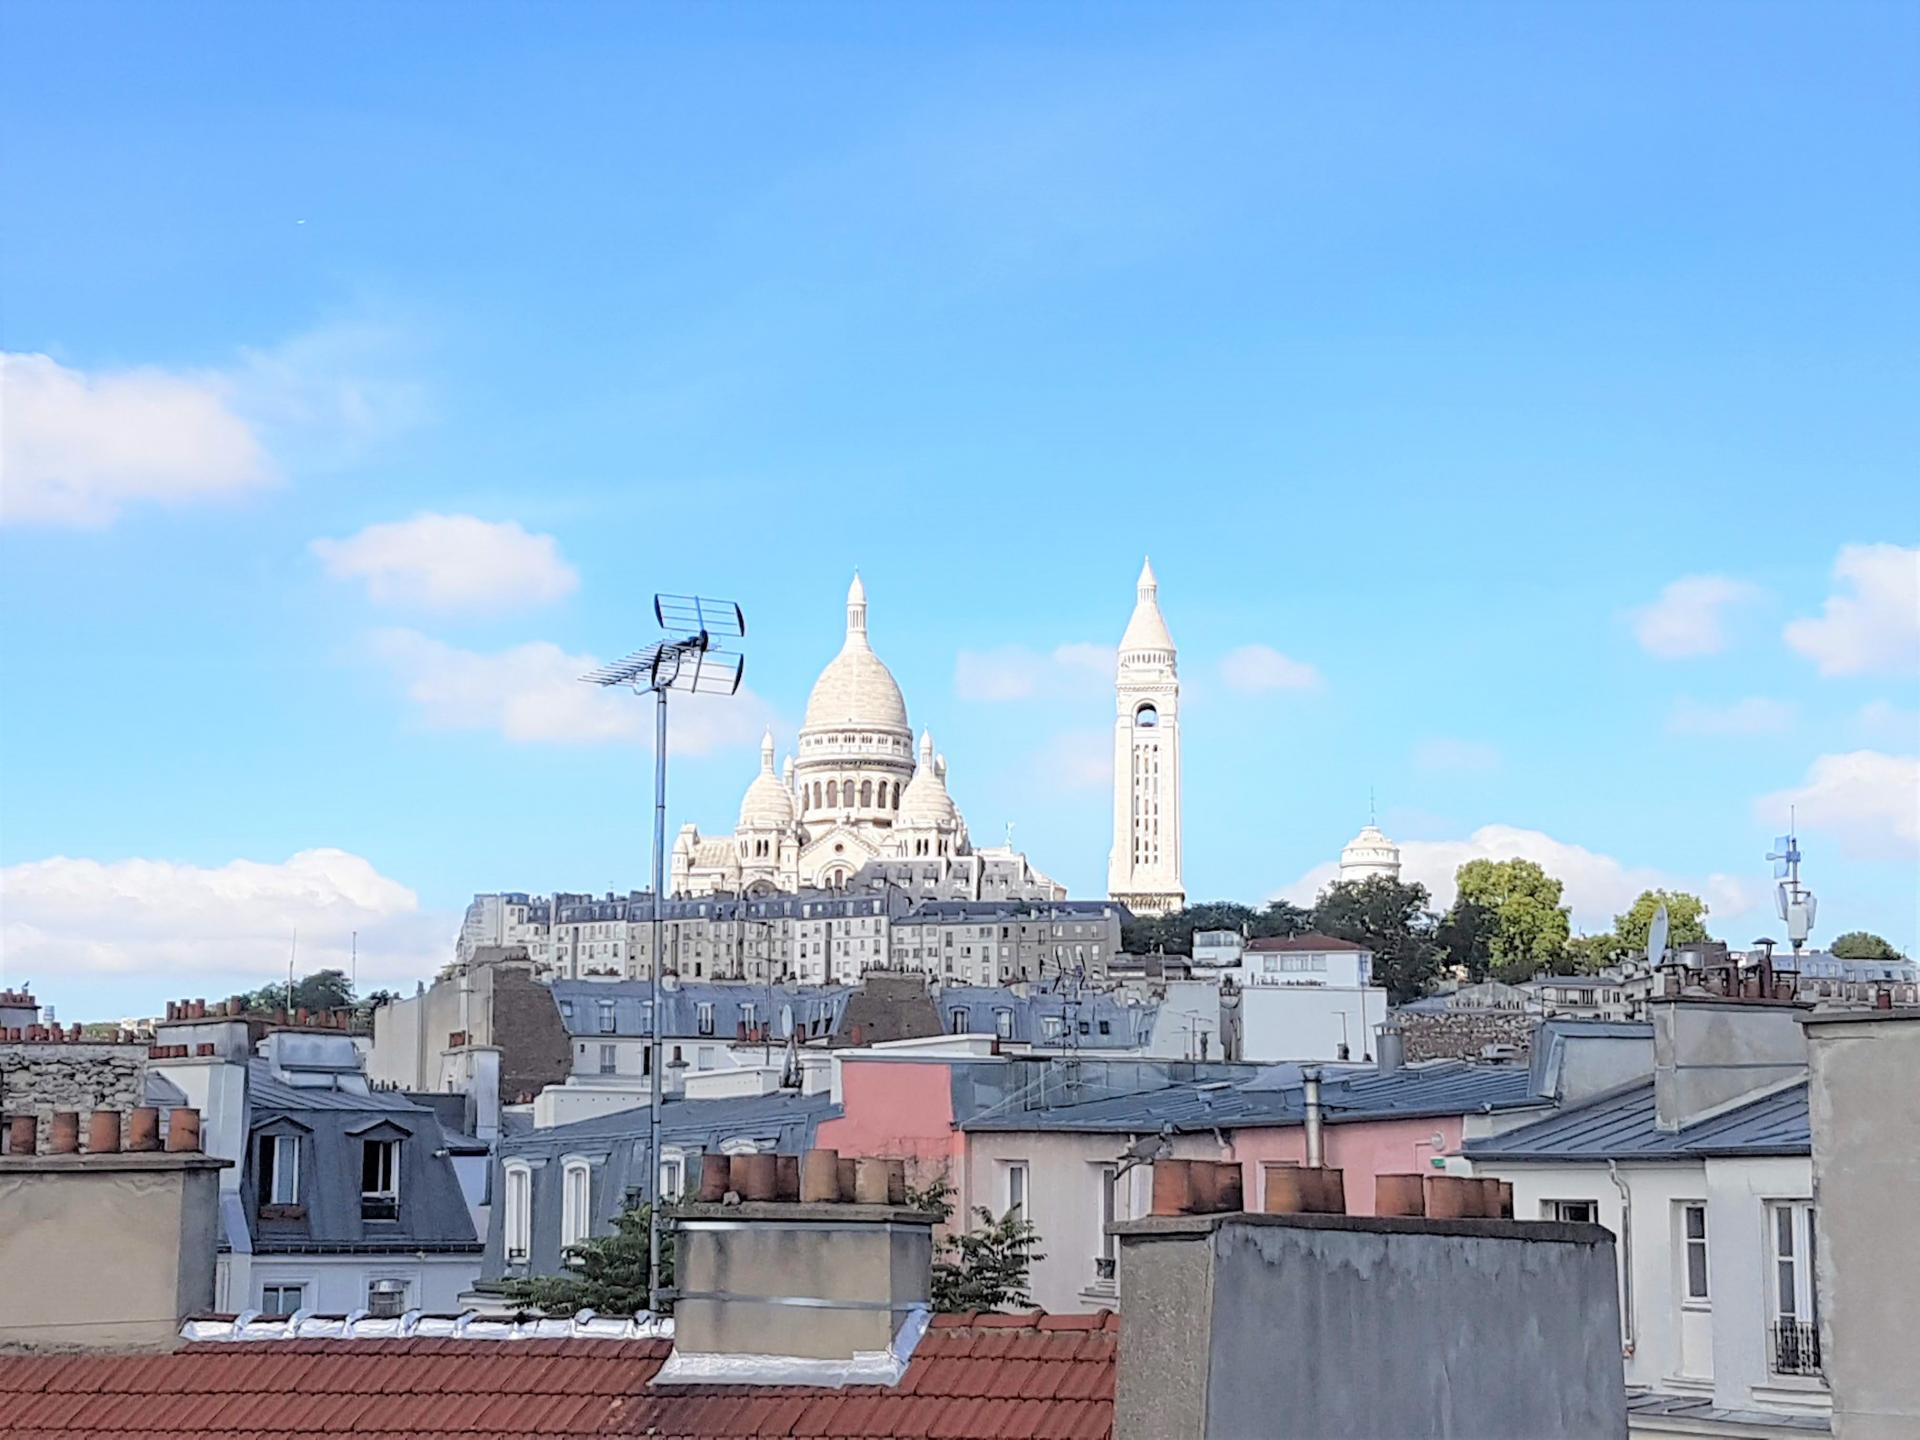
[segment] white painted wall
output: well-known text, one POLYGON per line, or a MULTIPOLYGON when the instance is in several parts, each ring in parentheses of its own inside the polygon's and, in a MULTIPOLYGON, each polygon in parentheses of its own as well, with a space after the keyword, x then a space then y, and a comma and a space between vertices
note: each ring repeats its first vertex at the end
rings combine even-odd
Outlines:
POLYGON ((1344 1037, 1352 1062, 1374 1052, 1376 1027, 1386 1020, 1388 996, 1383 988, 1297 985, 1254 985, 1241 990, 1242 1060, 1262 1063, 1292 1061, 1337 1062, 1344 1037))
POLYGON ((1631 1263, 1631 1310, 1623 1297, 1622 1316, 1631 1315, 1631 1351, 1624 1360, 1628 1387, 1699 1397, 1723 1408, 1798 1414, 1822 1414, 1830 1405, 1823 1380, 1769 1375, 1769 1245, 1766 1227, 1768 1201, 1811 1198, 1811 1159, 1784 1157, 1622 1164, 1617 1169, 1630 1197, 1633 1224, 1628 1234, 1622 1197, 1603 1163, 1555 1165, 1452 1162, 1450 1167, 1511 1181, 1515 1187, 1515 1216, 1520 1219, 1551 1218, 1555 1201, 1595 1201, 1598 1221, 1623 1240, 1617 1249, 1623 1274, 1631 1263), (1685 1299, 1681 1204, 1704 1201, 1707 1206, 1709 1297, 1707 1307, 1690 1306, 1685 1299))
POLYGON ((228 1313, 261 1308, 263 1291, 267 1285, 296 1284, 305 1287, 304 1307, 321 1313, 343 1314, 366 1308, 368 1287, 379 1279, 402 1279, 409 1285, 405 1307, 440 1313, 458 1313, 460 1294, 478 1280, 481 1255, 423 1257, 413 1254, 373 1256, 356 1255, 250 1256, 225 1256, 217 1277, 216 1306, 228 1313))

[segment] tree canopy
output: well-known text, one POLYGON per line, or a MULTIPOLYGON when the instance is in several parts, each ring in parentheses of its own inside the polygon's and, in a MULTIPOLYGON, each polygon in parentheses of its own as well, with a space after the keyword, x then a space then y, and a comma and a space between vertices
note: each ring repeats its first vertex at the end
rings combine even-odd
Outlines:
POLYGON ((249 1009, 277 1010, 284 1009, 316 1011, 353 1008, 356 1003, 353 988, 345 972, 332 968, 317 970, 294 983, 290 1005, 287 986, 283 981, 265 985, 245 996, 249 1009))
POLYGON ((1644 954, 1654 916, 1662 904, 1668 911, 1670 946, 1707 940, 1709 936, 1704 921, 1709 908, 1703 900, 1687 892, 1652 889, 1642 892, 1626 912, 1615 917, 1614 937, 1619 952, 1628 956, 1644 954))
MULTIPOLYGON (((977 1224, 972 1230, 951 1233, 939 1239, 935 1247, 931 1289, 932 1308, 940 1313, 1016 1310, 1030 1308, 1029 1274, 1031 1264, 1046 1257, 1036 1249, 1040 1239, 1033 1223, 1010 1212, 996 1219, 987 1207, 976 1207, 977 1224)), ((923 1188, 908 1187, 907 1206, 935 1214, 943 1226, 953 1218, 953 1187, 944 1172, 923 1188)))
MULTIPOLYGON (((566 1248, 567 1273, 559 1275, 510 1278, 503 1287, 508 1303, 550 1315, 571 1315, 585 1308, 613 1316, 632 1316, 647 1311, 649 1294, 649 1206, 643 1203, 623 1209, 614 1219, 614 1231, 566 1248)), ((670 1244, 662 1248, 661 1280, 663 1287, 672 1283, 673 1250, 670 1244)))
POLYGON ((1894 960, 1906 958, 1893 944, 1876 933, 1856 930, 1844 933, 1836 937, 1828 947, 1830 953, 1841 958, 1865 960, 1894 960))
POLYGON ((1138 917, 1122 929, 1122 945, 1127 952, 1139 954, 1163 951, 1169 954, 1190 955, 1194 930, 1230 930, 1254 937, 1287 936, 1306 932, 1309 927, 1310 913, 1285 901, 1274 900, 1262 908, 1221 901, 1198 903, 1159 917, 1138 917))
POLYGON ((1435 936, 1437 919, 1428 908, 1430 895, 1423 885, 1377 875, 1358 882, 1336 882, 1323 892, 1310 917, 1312 930, 1367 945, 1374 953, 1374 981, 1385 987, 1396 1004, 1422 995, 1441 964, 1442 949, 1435 936))
POLYGON ((1538 971, 1554 969, 1566 954, 1570 931, 1569 908, 1561 904, 1563 885, 1536 862, 1518 858, 1499 861, 1478 858, 1464 863, 1456 872, 1457 902, 1485 907, 1496 917, 1489 947, 1490 968, 1495 977, 1508 982, 1524 981, 1538 971))

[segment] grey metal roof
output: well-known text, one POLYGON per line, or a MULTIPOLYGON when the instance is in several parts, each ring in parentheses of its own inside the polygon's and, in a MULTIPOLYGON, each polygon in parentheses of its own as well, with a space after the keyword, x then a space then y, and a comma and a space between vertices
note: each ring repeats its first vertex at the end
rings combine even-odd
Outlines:
MULTIPOLYGON (((1269 1076, 1245 1080, 1184 1081, 1127 1095, 1105 1096, 1080 1103, 1062 1100, 1057 1090, 1045 1106, 1014 1101, 961 1123, 964 1130, 1045 1130, 1132 1133, 1156 1131, 1169 1125, 1175 1132, 1303 1124, 1306 1111, 1296 1067, 1286 1067, 1294 1072, 1278 1085, 1269 1076)), ((1391 1072, 1353 1071, 1322 1080, 1323 1112, 1327 1124, 1502 1111, 1539 1104, 1530 1092, 1528 1072, 1517 1067, 1483 1066, 1456 1061, 1436 1061, 1391 1072)))
POLYGON ((1041 991, 1022 996, 1003 987, 946 985, 933 998, 943 1028, 950 1033, 1000 1035, 1001 1013, 1006 1012, 1009 1029, 1001 1038, 1028 1045, 1060 1045, 1065 1041, 1064 1028, 1071 1022, 1079 1049, 1134 1049, 1150 1043, 1158 1006, 1123 1003, 1117 992, 1098 992, 1082 995, 1076 1003, 1059 992, 1041 991), (1063 1033, 1049 1036, 1047 1021, 1057 1021, 1063 1033), (955 1020, 956 1012, 964 1012, 964 1019, 955 1020))
POLYGON ((249 1142, 241 1164, 239 1195, 255 1254, 420 1251, 475 1252, 480 1244, 435 1113, 395 1092, 358 1093, 341 1089, 290 1085, 275 1077, 270 1061, 256 1057, 248 1062, 249 1142), (260 1136, 285 1135, 298 1137, 300 1215, 293 1219, 263 1220, 260 1214, 260 1136), (389 1140, 400 1147, 393 1219, 368 1219, 363 1212, 361 1188, 363 1145, 368 1139, 389 1140))
POLYGON ((163 1074, 151 1069, 144 1078, 143 1104, 169 1110, 187 1105, 188 1098, 184 1090, 163 1074))
POLYGON ((1761 1410, 1717 1406, 1709 1397, 1652 1392, 1628 1395, 1627 1408, 1629 1416, 1651 1416, 1729 1426, 1753 1426, 1823 1435, 1831 1433, 1831 1415, 1818 1413, 1797 1413, 1775 1409, 1761 1410))
MULTIPOLYGON (((648 1178, 648 1110, 643 1107, 501 1138, 494 1166, 492 1194, 504 1194, 503 1166, 517 1159, 531 1161, 531 1265, 516 1265, 513 1273, 554 1274, 560 1270, 563 1160, 577 1155, 589 1163, 590 1230, 593 1235, 606 1234, 634 1191, 645 1191, 648 1178)), ((812 1145, 820 1122, 839 1112, 828 1094, 805 1096, 783 1091, 775 1095, 707 1100, 668 1099, 662 1106, 662 1148, 680 1149, 687 1158, 686 1184, 699 1184, 693 1155, 721 1149, 728 1141, 751 1141, 757 1148, 784 1154, 800 1153, 812 1145)), ((497 1221, 489 1226, 482 1276, 497 1280, 506 1274, 502 1227, 497 1221)))
POLYGON ((1474 1160, 1550 1161, 1571 1159, 1658 1160, 1720 1157, 1810 1155, 1807 1085, 1801 1082, 1676 1131, 1660 1130, 1655 1121, 1655 1082, 1647 1080, 1502 1134, 1468 1143, 1464 1151, 1474 1160))
MULTIPOLYGON (((776 1037, 785 1038, 788 1018, 804 1038, 824 1038, 836 1027, 852 988, 841 986, 756 985, 681 981, 662 988, 661 1034, 669 1038, 730 1040, 736 1037, 745 1004, 753 1007, 754 1024, 772 1023, 776 1037), (711 1006, 709 1028, 701 1029, 701 1006, 711 1006)), ((571 1035, 582 1037, 605 1035, 635 1037, 648 1034, 647 1012, 651 1002, 651 984, 643 981, 555 980, 551 988, 563 1023, 571 1035), (603 1030, 600 1016, 611 1006, 613 1030, 603 1030)))
POLYGON ((271 1061, 256 1057, 248 1060, 248 1089, 250 1102, 255 1110, 316 1110, 425 1112, 424 1108, 400 1092, 372 1089, 364 1093, 346 1089, 289 1085, 276 1077, 271 1061))

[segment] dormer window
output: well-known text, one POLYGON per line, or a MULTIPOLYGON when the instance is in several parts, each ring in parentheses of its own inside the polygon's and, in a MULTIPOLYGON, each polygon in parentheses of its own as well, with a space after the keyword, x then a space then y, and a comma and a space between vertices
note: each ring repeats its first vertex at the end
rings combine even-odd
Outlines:
POLYGON ((388 1139, 369 1139, 362 1142, 361 1212, 363 1220, 396 1220, 400 1161, 400 1141, 388 1139))
POLYGON ((263 1135, 258 1138, 257 1169, 259 1180, 259 1203, 262 1208, 277 1206, 297 1206, 300 1202, 299 1164, 300 1160, 300 1139, 293 1135, 263 1135))
POLYGON ((710 1036, 714 1034, 714 1005, 709 1002, 699 1002, 696 1012, 697 1034, 704 1036, 710 1036))

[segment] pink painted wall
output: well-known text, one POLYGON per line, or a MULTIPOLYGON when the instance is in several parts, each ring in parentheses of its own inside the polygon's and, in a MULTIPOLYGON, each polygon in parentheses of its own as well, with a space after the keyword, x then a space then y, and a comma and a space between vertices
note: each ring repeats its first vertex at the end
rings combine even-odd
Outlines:
MULTIPOLYGON (((1362 1121, 1325 1126, 1326 1165, 1341 1169, 1349 1214, 1374 1214, 1375 1175, 1429 1171, 1431 1156, 1456 1152, 1461 1142, 1462 1118, 1454 1115, 1419 1119, 1362 1121), (1436 1148, 1431 1142, 1437 1133, 1444 1143, 1436 1148)), ((1269 1162, 1303 1162, 1305 1157, 1304 1129, 1300 1126, 1237 1129, 1230 1157, 1242 1161, 1247 1208, 1256 1209, 1264 1205, 1261 1166, 1269 1162)))
POLYGON ((841 1064, 842 1116, 821 1123, 816 1144, 837 1150, 843 1157, 907 1158, 910 1182, 923 1184, 945 1167, 957 1190, 965 1185, 963 1134, 954 1128, 949 1064, 939 1062, 865 1061, 850 1059, 841 1064))

